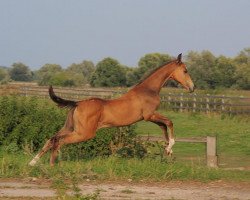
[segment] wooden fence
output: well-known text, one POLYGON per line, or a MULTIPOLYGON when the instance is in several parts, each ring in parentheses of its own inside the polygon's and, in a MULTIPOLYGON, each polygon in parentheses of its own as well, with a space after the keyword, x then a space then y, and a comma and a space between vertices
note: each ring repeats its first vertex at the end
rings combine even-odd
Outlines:
POLYGON ((173 94, 169 93, 162 96, 161 101, 161 108, 166 109, 171 109, 181 111, 181 112, 187 110, 187 111, 198 112, 204 112, 208 113, 213 112, 225 113, 234 114, 250 114, 250 98, 240 97, 230 97, 222 95, 223 96, 219 95, 218 96, 214 95, 208 95, 210 94, 205 95, 195 94, 182 94, 184 93, 177 94, 173 94))
MULTIPOLYGON (((72 88, 58 87, 54 87, 54 90, 57 95, 61 97, 73 100, 79 100, 86 99, 92 97, 97 97, 102 98, 109 99, 117 95, 118 97, 121 92, 114 90, 110 89, 94 88, 84 88, 86 89, 78 88, 72 88)), ((37 96, 47 98, 49 98, 48 91, 48 87, 41 87, 37 86, 29 87, 31 86, 21 87, 18 90, 18 94, 25 96, 37 96)))
MULTIPOLYGON (((192 93, 193 94, 185 93, 164 93, 161 97, 161 103, 160 107, 163 109, 169 109, 182 112, 184 111, 199 112, 204 112, 206 113, 215 112, 233 114, 250 114, 250 98, 240 97, 230 97, 222 95, 218 96, 214 95, 204 95, 192 93)), ((98 97, 108 99, 118 97, 123 93, 127 91, 127 89, 116 89, 88 88, 75 88, 55 87, 56 94, 64 98, 75 100, 79 100, 84 99, 91 97, 98 97)), ((45 98, 48 98, 48 87, 32 86, 20 86, 15 88, 16 94, 26 96, 37 96, 45 98)))
MULTIPOLYGON (((218 166, 218 159, 216 146, 216 137, 212 137, 208 136, 207 137, 193 138, 176 138, 175 141, 178 142, 198 143, 205 143, 206 145, 206 160, 207 166, 213 168, 217 168, 218 166)), ((163 137, 159 136, 138 136, 138 139, 144 141, 157 142, 161 141, 165 141, 165 139, 163 137)))

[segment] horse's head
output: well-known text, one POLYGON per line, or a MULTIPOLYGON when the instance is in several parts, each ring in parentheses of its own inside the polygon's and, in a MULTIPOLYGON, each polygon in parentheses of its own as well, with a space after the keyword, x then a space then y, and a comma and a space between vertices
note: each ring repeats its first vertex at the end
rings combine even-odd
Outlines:
POLYGON ((178 82, 185 88, 191 92, 195 91, 194 90, 194 85, 192 80, 189 74, 188 73, 186 66, 181 60, 182 58, 182 54, 179 54, 175 62, 175 63, 177 66, 173 73, 171 74, 170 78, 178 82))

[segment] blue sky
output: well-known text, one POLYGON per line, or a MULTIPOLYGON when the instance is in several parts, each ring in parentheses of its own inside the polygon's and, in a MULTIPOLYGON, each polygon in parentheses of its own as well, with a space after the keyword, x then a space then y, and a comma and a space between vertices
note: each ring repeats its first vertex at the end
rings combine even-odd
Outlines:
POLYGON ((185 55, 190 50, 198 51, 209 50, 216 55, 222 54, 231 57, 237 55, 243 48, 250 47, 250 0, 140 0, 0 0, 0 66, 9 66, 16 62, 23 62, 31 68, 36 69, 47 63, 56 63, 66 67, 73 63, 78 63, 84 60, 91 60, 96 63, 106 57, 110 56, 129 66, 136 66, 139 59, 147 53, 157 52, 175 55, 181 52, 185 55))

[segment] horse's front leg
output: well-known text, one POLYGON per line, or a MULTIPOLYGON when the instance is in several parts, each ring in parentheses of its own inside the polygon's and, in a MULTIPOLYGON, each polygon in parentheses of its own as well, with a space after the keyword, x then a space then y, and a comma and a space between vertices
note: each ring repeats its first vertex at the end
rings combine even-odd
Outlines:
POLYGON ((160 126, 160 127, 163 131, 166 141, 167 147, 165 148, 166 152, 168 155, 172 155, 173 151, 172 152, 172 148, 175 143, 174 134, 173 125, 172 121, 168 119, 168 118, 157 113, 153 113, 147 120, 148 121, 150 121, 160 126), (169 129, 169 134, 167 131, 167 126, 169 129))
POLYGON ((152 122, 157 125, 162 129, 164 138, 165 138, 166 144, 167 145, 169 145, 169 138, 168 134, 167 127, 164 123, 160 122, 158 122, 150 120, 152 122))

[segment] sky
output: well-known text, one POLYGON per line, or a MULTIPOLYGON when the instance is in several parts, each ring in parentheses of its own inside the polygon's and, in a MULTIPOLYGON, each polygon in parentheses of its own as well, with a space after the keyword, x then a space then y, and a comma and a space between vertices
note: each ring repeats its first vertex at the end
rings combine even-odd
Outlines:
POLYGON ((117 59, 120 63, 131 67, 136 66, 140 58, 146 54, 156 52, 169 54, 175 56, 182 52, 185 56, 191 50, 195 51, 210 50, 215 56, 224 55, 230 57, 236 56, 242 50, 250 46, 250 0, 127 0, 0 0, 0 66, 10 66, 16 62, 21 62, 33 69, 38 69, 46 63, 54 63, 66 67, 73 63, 79 63, 85 60, 90 60, 96 63, 108 56, 117 59))

